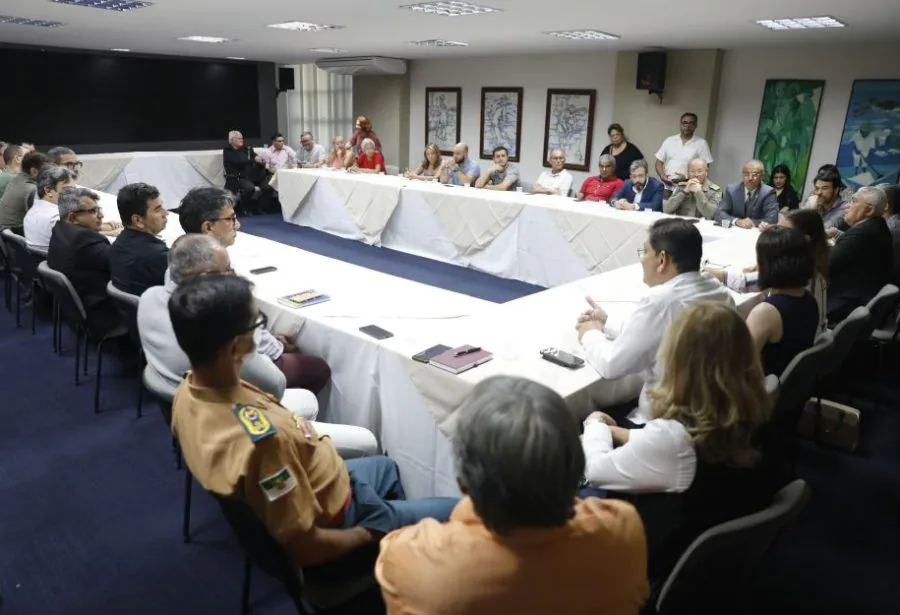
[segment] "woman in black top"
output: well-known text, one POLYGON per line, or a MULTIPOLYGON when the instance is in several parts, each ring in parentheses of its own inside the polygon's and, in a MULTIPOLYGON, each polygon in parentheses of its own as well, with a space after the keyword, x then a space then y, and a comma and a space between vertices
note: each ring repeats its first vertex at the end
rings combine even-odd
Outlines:
POLYGON ((608 128, 608 135, 611 143, 602 150, 601 155, 610 155, 614 156, 616 163, 615 176, 626 182, 630 178, 630 165, 636 160, 643 159, 644 157, 641 151, 634 145, 627 141, 623 127, 617 123, 612 123, 608 128))
POLYGON ((775 189, 780 211, 784 213, 798 208, 800 199, 799 195, 792 185, 790 169, 785 165, 779 164, 771 172, 769 185, 775 189))

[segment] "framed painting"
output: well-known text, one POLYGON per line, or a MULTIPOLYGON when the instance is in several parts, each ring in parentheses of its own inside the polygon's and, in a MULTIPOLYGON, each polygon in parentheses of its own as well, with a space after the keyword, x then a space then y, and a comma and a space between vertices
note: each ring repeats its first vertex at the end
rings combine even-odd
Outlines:
POLYGON ((544 135, 544 156, 543 165, 549 168, 549 153, 555 149, 561 149, 566 157, 565 169, 581 171, 589 171, 592 142, 594 112, 596 97, 596 89, 548 89, 544 135))
POLYGON ((768 180, 773 168, 779 165, 786 165, 790 171, 791 183, 799 195, 803 193, 825 81, 783 79, 766 81, 753 156, 763 162, 768 180))
POLYGON ((884 183, 898 183, 900 179, 900 80, 855 80, 853 86, 837 157, 837 167, 845 184, 852 189, 884 183))
POLYGON ((426 87, 425 130, 425 145, 432 143, 436 144, 443 155, 452 155, 453 147, 461 141, 461 87, 426 87))
POLYGON ((510 162, 519 162, 520 158, 523 88, 483 87, 481 91, 481 109, 480 158, 490 160, 493 156, 492 152, 498 145, 507 148, 510 162))

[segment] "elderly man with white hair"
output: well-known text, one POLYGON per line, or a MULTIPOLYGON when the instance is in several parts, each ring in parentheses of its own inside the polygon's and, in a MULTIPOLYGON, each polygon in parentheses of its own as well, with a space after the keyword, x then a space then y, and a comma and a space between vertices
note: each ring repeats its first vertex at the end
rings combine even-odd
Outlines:
POLYGON ((742 171, 742 181, 727 186, 714 217, 715 221, 731 223, 741 228, 754 228, 764 222, 768 224, 778 224, 779 207, 774 187, 761 183, 765 172, 764 164, 758 160, 751 160, 744 165, 742 171))
POLYGON ((544 171, 538 178, 532 188, 532 192, 536 194, 544 194, 568 196, 573 182, 573 176, 564 168, 566 161, 564 150, 555 148, 550 151, 548 158, 550 169, 549 171, 544 171))
MULTIPOLYGON (((141 295, 137 316, 138 329, 148 365, 154 376, 174 390, 181 382, 183 376, 190 368, 190 360, 178 344, 168 312, 169 299, 179 285, 190 279, 200 276, 221 274, 234 275, 227 249, 215 236, 197 233, 184 235, 175 242, 169 252, 169 266, 164 285, 149 288, 141 295)), ((270 358, 260 350, 259 331, 254 330, 257 350, 244 359, 240 373, 242 379, 278 400, 289 410, 310 420, 315 420, 319 409, 317 397, 307 389, 287 389, 284 375, 270 358)), ((339 425, 317 425, 318 433, 331 436, 336 447, 344 457, 371 455, 377 452, 377 444, 371 432, 362 428, 339 425)))
POLYGON ((237 130, 229 132, 228 138, 229 145, 223 149, 223 166, 226 179, 225 189, 233 193, 239 200, 239 209, 244 212, 250 213, 253 208, 252 201, 255 192, 263 188, 259 185, 264 183, 264 158, 256 154, 251 146, 245 145, 243 135, 237 130))
POLYGON ((844 216, 844 221, 850 228, 838 237, 830 253, 827 307, 829 322, 834 324, 846 317, 854 309, 869 302, 892 279, 893 249, 891 233, 883 217, 887 204, 887 196, 880 187, 862 187, 854 193, 844 216))
POLYGON ((722 198, 722 188, 708 180, 709 166, 705 159, 697 157, 688 164, 688 180, 679 183, 669 200, 664 202, 663 209, 664 213, 710 219, 714 218, 722 198))

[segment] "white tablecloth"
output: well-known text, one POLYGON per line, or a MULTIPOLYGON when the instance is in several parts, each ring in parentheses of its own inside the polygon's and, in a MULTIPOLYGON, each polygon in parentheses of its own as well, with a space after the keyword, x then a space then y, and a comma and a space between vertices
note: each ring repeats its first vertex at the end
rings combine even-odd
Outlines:
MULTIPOLYGON (((385 176, 326 170, 280 170, 275 180, 285 221, 322 230, 332 234, 483 271, 497 276, 552 287, 638 262, 637 251, 644 241, 646 228, 664 214, 620 211, 601 203, 577 202, 565 197, 479 190, 385 176)), ((725 229, 703 222, 699 227, 706 241, 724 238, 743 229, 725 229)))
POLYGON ((78 181, 80 185, 96 190, 114 194, 127 183, 142 182, 153 185, 160 191, 166 209, 176 209, 185 194, 192 188, 200 186, 224 186, 224 175, 221 150, 204 151, 158 152, 140 152, 80 155, 83 166, 78 181))

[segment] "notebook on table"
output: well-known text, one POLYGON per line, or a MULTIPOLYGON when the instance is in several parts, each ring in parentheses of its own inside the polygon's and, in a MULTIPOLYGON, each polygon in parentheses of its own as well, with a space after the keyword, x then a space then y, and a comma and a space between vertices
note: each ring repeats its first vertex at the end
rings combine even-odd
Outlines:
POLYGON ((492 353, 479 347, 468 345, 465 345, 447 350, 433 357, 429 360, 429 364, 454 374, 459 374, 491 360, 494 357, 492 353))
POLYGON ((300 292, 278 298, 278 302, 289 307, 297 309, 324 302, 329 301, 330 297, 315 290, 310 289, 300 292))

